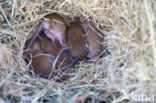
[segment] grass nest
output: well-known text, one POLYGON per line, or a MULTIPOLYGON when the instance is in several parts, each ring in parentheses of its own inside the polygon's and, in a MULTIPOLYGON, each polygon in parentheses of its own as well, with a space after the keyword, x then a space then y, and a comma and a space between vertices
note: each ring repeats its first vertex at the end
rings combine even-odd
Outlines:
POLYGON ((85 102, 90 103, 94 102, 99 103, 99 102, 106 103, 120 103, 137 101, 140 95, 144 94, 146 98, 155 95, 156 91, 156 45, 155 41, 156 37, 156 1, 154 0, 0 0, 0 103, 8 102, 8 103, 12 102, 37 103, 45 102, 64 103, 72 103, 85 102), (33 72, 29 68, 30 64, 26 64, 23 58, 23 48, 27 39, 33 36, 36 29, 39 24, 39 20, 45 15, 51 13, 57 13, 63 16, 66 22, 69 26, 73 22, 75 17, 79 16, 81 20, 87 19, 95 23, 98 29, 104 34, 105 38, 103 45, 107 46, 108 50, 110 51, 110 55, 104 57, 91 63, 80 63, 71 68, 69 75, 71 76, 68 80, 61 82, 56 82, 36 77, 33 72), (137 99, 132 97, 138 94, 137 99))

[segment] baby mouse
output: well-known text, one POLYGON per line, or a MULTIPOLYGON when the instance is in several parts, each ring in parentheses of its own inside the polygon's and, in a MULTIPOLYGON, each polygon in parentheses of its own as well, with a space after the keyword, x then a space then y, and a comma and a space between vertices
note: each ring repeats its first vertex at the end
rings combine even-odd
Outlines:
POLYGON ((71 26, 67 27, 66 41, 72 56, 72 57, 76 58, 80 60, 85 59, 87 55, 89 50, 87 46, 87 43, 84 30, 82 29, 80 25, 75 23, 76 24, 74 24, 71 26))
MULTIPOLYGON (((28 47, 28 49, 29 49, 33 41, 36 37, 41 31, 44 31, 44 34, 53 41, 57 41, 55 40, 59 41, 59 43, 63 46, 61 47, 65 47, 67 46, 65 40, 66 29, 66 25, 62 17, 55 13, 51 13, 53 14, 49 14, 45 16, 45 20, 42 20, 33 37, 28 47)), ((27 53, 26 54, 27 56, 27 53)))
MULTIPOLYGON (((39 37, 36 37, 33 42, 30 48, 29 47, 29 51, 26 60, 27 58, 27 62, 29 58, 30 60, 32 56, 32 62, 31 62, 33 69, 34 73, 35 73, 39 75, 44 78, 47 78, 50 72, 50 69, 52 65, 53 57, 50 55, 45 54, 42 50, 41 45, 41 41, 39 37)), ((27 47, 29 43, 31 40, 32 39, 28 40, 26 43, 26 46, 24 47, 27 47)))
MULTIPOLYGON (((62 47, 59 43, 53 42, 48 38, 44 35, 44 32, 42 32, 38 35, 41 35, 39 39, 39 37, 35 38, 35 39, 32 44, 29 50, 28 57, 30 60, 32 54, 32 61, 33 71, 41 77, 46 79, 55 77, 59 72, 59 74, 68 71, 68 68, 72 67, 73 63, 73 58, 72 58, 65 49, 60 55, 56 63, 56 68, 53 68, 53 64, 60 49, 61 51, 62 47), (49 78, 49 76, 52 71, 52 74, 49 78), (46 43, 41 43, 44 41, 46 41, 46 43), (50 45, 52 46, 49 46, 50 45), (49 48, 50 47, 52 48, 49 48)), ((61 80, 63 80, 66 78, 62 78, 65 76, 60 76, 61 80)), ((60 79, 58 79, 54 81, 58 81, 60 79)))
MULTIPOLYGON (((51 68, 52 64, 52 62, 53 58, 49 55, 47 55, 42 51, 41 44, 41 39, 40 41, 39 37, 36 37, 33 42, 30 48, 29 47, 29 52, 26 59, 28 61, 29 58, 30 60, 32 56, 32 62, 31 62, 33 69, 34 73, 38 74, 39 75, 44 78, 47 78, 49 73, 50 73, 50 69, 48 68, 51 68)), ((31 40, 31 39, 27 41, 26 44, 25 48, 26 48, 31 40)))
POLYGON ((100 32, 93 23, 87 21, 83 21, 85 22, 80 23, 81 27, 84 29, 86 37, 87 37, 87 40, 89 45, 89 49, 88 58, 93 59, 101 54, 102 52, 103 47, 101 43, 102 43, 103 39, 103 37, 101 33, 100 32))

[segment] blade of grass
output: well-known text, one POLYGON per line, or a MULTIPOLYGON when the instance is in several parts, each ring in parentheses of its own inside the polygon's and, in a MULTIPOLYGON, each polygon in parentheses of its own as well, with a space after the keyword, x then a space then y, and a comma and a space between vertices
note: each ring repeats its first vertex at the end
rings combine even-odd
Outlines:
POLYGON ((154 17, 152 13, 151 6, 152 5, 149 5, 147 0, 144 0, 144 4, 147 17, 149 25, 150 30, 149 28, 150 32, 150 38, 152 42, 153 56, 153 60, 154 58, 153 63, 156 70, 156 47, 155 40, 154 27, 153 21, 154 17), (153 43, 153 41, 154 41, 154 42, 153 43))
POLYGON ((20 53, 18 57, 18 59, 16 64, 9 74, 0 82, 0 87, 2 87, 2 86, 6 80, 10 78, 13 74, 17 68, 18 66, 18 65, 22 59, 23 52, 24 46, 26 42, 27 38, 25 36, 24 42, 21 48, 20 53))

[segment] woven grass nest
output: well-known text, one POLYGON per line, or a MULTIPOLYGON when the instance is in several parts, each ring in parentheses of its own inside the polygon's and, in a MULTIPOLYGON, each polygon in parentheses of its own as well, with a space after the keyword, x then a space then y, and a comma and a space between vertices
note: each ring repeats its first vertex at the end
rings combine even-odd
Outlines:
POLYGON ((1 0, 0 3, 0 103, 18 103, 16 102, 25 103, 54 103, 94 103, 124 103, 136 101, 138 100, 132 96, 144 94, 147 98, 156 95, 156 45, 155 41, 156 29, 156 1, 154 0, 1 0), (105 38, 103 45, 107 46, 110 54, 96 61, 89 63, 81 63, 73 66, 69 72, 70 77, 68 80, 61 82, 56 82, 37 77, 34 74, 29 68, 30 64, 26 64, 23 58, 23 50, 26 40, 33 36, 36 29, 39 24, 39 20, 48 13, 57 13, 63 16, 67 25, 71 25, 75 17, 79 16, 81 20, 89 20, 96 24, 96 27, 104 34, 105 38))

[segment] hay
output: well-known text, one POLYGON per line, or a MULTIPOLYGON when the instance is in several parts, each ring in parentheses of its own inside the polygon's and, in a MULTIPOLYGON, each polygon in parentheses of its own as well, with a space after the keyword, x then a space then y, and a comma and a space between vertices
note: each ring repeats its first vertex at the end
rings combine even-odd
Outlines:
POLYGON ((150 97, 150 95, 156 95, 156 49, 155 41, 156 29, 156 4, 155 0, 1 0, 0 3, 0 75, 0 102, 30 102, 34 103, 39 102, 58 102, 62 103, 65 102, 74 103, 80 101, 84 101, 87 99, 88 102, 98 102, 103 101, 116 103, 121 102, 132 101, 131 97, 135 94, 143 93, 150 97), (105 40, 103 44, 107 46, 111 54, 96 61, 91 63, 81 63, 76 65, 72 68, 70 73, 71 77, 67 80, 63 82, 55 82, 46 80, 35 76, 32 71, 28 68, 30 64, 26 64, 22 57, 24 42, 33 35, 38 25, 40 18, 49 13, 53 13, 56 12, 63 16, 69 26, 73 22, 75 17, 79 16, 82 20, 87 19, 95 23, 98 28, 105 36, 105 40))

